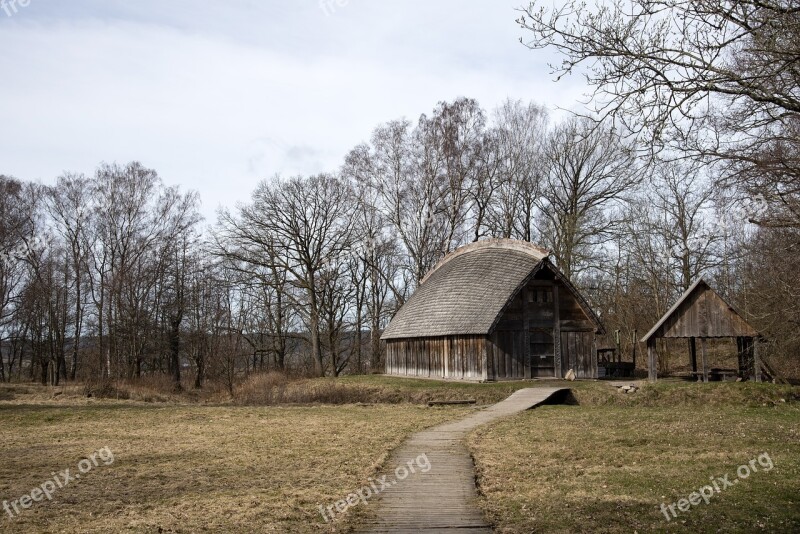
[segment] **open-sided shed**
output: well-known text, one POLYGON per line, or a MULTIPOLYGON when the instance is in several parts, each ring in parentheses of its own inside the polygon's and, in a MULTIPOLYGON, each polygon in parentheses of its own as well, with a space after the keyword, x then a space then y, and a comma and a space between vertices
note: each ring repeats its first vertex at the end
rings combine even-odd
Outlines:
POLYGON ((685 292, 675 304, 641 340, 647 344, 648 356, 649 380, 657 380, 657 359, 656 340, 660 338, 671 339, 688 339, 693 373, 700 376, 707 382, 709 373, 706 352, 706 343, 707 339, 734 338, 737 342, 738 364, 738 373, 741 378, 753 377, 759 382, 761 378, 761 366, 758 353, 758 343, 759 333, 729 304, 701 278, 685 292), (696 339, 700 339, 701 351, 700 371, 698 371, 696 339))
POLYGON ((387 344, 386 373, 393 375, 486 381, 540 377, 563 377, 568 370, 574 370, 578 378, 596 378, 598 373, 595 334, 604 330, 586 301, 569 281, 548 259, 546 250, 526 242, 511 240, 487 240, 463 247, 445 257, 423 280, 417 290, 395 316, 382 336, 387 344))

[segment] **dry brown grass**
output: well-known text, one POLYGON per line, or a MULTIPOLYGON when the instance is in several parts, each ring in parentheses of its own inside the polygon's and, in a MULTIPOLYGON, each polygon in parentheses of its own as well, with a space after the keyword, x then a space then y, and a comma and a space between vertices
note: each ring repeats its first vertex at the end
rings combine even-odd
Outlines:
MULTIPOLYGON (((768 447, 776 455, 775 486, 748 485, 764 497, 739 496, 714 511, 745 529, 758 526, 742 516, 747 509, 771 527, 795 526, 796 515, 771 516, 764 508, 771 502, 786 507, 788 492, 800 493, 798 463, 798 388, 759 384, 698 384, 664 381, 643 387, 636 395, 622 395, 607 383, 546 381, 479 384, 370 376, 338 379, 294 379, 273 375, 254 375, 238 386, 232 400, 225 392, 211 388, 202 393, 172 393, 169 381, 113 382, 114 393, 129 400, 101 400, 83 385, 50 388, 33 385, 0 385, 0 422, 4 459, 0 466, 0 499, 17 499, 50 478, 50 473, 74 467, 81 458, 108 445, 118 460, 111 466, 98 468, 78 483, 59 491, 53 501, 36 505, 11 522, 6 517, 0 529, 27 532, 220 532, 344 530, 354 516, 348 514, 333 526, 324 524, 316 506, 328 505, 363 485, 394 447, 415 430, 469 413, 470 408, 426 408, 420 405, 430 400, 474 399, 480 404, 495 403, 521 387, 568 386, 581 406, 543 408, 488 429, 473 440, 485 495, 484 506, 506 531, 614 531, 663 527, 652 515, 656 492, 668 500, 694 490, 703 468, 722 472, 768 447)), ((710 521, 710 512, 693 512, 692 517, 710 521)))
POLYGON ((103 447, 110 447, 116 459, 112 465, 97 467, 81 479, 56 492, 52 502, 37 503, 14 519, 0 518, 0 530, 20 532, 291 532, 339 531, 347 524, 326 525, 316 507, 327 505, 365 484, 389 451, 414 431, 466 413, 465 408, 428 409, 413 405, 391 406, 289 407, 280 408, 177 406, 86 399, 80 402, 39 405, 0 402, 0 426, 3 430, 3 460, 0 464, 0 499, 15 500, 51 478, 51 473, 75 468, 80 459, 103 447))
POLYGON ((133 380, 116 380, 50 387, 33 384, 0 385, 0 400, 25 403, 82 402, 89 398, 128 400, 147 403, 240 405, 244 406, 374 404, 425 404, 429 401, 475 400, 479 405, 498 402, 522 387, 570 387, 581 406, 618 405, 678 406, 716 404, 733 404, 753 406, 779 403, 781 398, 788 400, 800 399, 800 388, 750 383, 712 383, 704 385, 678 380, 661 380, 655 384, 643 383, 641 391, 634 396, 618 395, 606 381, 584 381, 572 382, 549 380, 519 381, 482 384, 476 383, 404 378, 371 375, 336 378, 297 378, 278 373, 250 374, 235 386, 233 397, 220 383, 208 382, 201 391, 184 382, 182 391, 176 391, 170 377, 154 376, 133 380))
POLYGON ((455 400, 474 399, 479 404, 490 404, 502 400, 519 388, 552 385, 547 382, 511 382, 487 384, 399 378, 377 375, 334 378, 298 378, 275 372, 251 374, 237 383, 231 396, 226 386, 209 380, 201 390, 194 389, 189 381, 184 381, 181 389, 177 392, 171 379, 163 375, 143 377, 135 380, 117 379, 49 387, 30 383, 17 385, 0 384, 0 400, 15 400, 22 403, 81 402, 88 398, 133 401, 149 403, 217 404, 252 406, 301 405, 325 404, 336 405, 364 403, 397 404, 403 403, 424 404, 431 400, 455 400))
POLYGON ((800 532, 800 405, 782 402, 779 406, 695 405, 688 407, 653 407, 640 405, 588 407, 580 406, 547 406, 530 411, 473 434, 469 441, 478 467, 482 506, 501 532, 584 532, 613 533, 653 531, 684 532, 800 532), (713 498, 708 505, 702 503, 668 523, 659 508, 662 503, 672 504, 707 484, 712 476, 734 475, 737 467, 767 451, 775 463, 768 473, 757 473, 713 498))
MULTIPOLYGON (((350 386, 334 379, 291 379, 280 373, 252 374, 237 387, 232 401, 237 404, 246 405, 259 405, 263 406, 295 404, 327 404, 334 405, 381 402, 380 389, 369 387, 350 386)), ((390 404, 399 400, 387 399, 390 404)))
POLYGON ((518 389, 526 387, 551 386, 551 382, 511 382, 484 384, 474 383, 401 378, 375 375, 334 378, 293 378, 280 373, 251 374, 237 386, 232 398, 224 394, 216 396, 216 401, 255 406, 325 404, 335 405, 361 403, 370 404, 398 404, 403 403, 424 404, 432 400, 474 400, 479 404, 492 404, 505 398, 518 389))

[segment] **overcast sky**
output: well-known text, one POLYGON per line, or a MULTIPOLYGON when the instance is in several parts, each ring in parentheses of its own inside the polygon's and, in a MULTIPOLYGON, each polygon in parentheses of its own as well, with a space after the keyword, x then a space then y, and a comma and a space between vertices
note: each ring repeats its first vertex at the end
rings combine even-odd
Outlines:
POLYGON ((585 90, 579 78, 555 84, 547 66, 548 55, 523 48, 515 10, 524 0, 232 0, 33 0, 25 7, 8 0, 0 12, 0 173, 51 184, 63 170, 91 174, 100 162, 138 161, 157 170, 165 182, 200 191, 204 214, 211 220, 217 207, 246 200, 259 180, 277 173, 287 176, 337 170, 348 150, 367 139, 376 125, 402 116, 416 120, 421 113, 430 112, 438 101, 464 96, 474 97, 489 111, 507 97, 536 101, 550 108, 576 108, 585 90))

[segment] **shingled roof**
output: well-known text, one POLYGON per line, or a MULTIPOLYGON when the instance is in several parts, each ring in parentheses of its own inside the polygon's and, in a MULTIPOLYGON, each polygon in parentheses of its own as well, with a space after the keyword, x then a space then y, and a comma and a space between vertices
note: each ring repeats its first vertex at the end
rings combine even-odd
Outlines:
POLYGON ((497 319, 507 304, 522 288, 531 276, 546 260, 548 254, 546 250, 529 243, 513 240, 487 240, 463 247, 448 255, 425 277, 417 290, 396 315, 381 337, 386 340, 391 339, 456 335, 486 335, 490 333, 497 319))

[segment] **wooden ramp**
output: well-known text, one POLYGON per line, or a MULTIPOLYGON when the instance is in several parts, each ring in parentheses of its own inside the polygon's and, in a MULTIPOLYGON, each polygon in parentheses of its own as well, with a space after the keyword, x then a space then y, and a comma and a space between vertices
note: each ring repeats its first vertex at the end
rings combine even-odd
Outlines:
POLYGON ((371 504, 376 507, 377 517, 360 532, 378 533, 419 532, 433 533, 437 532, 482 533, 491 532, 491 527, 478 509, 474 466, 471 456, 464 442, 467 434, 477 427, 540 405, 564 389, 543 387, 519 390, 505 400, 457 421, 444 424, 416 434, 394 452, 387 462, 387 481, 396 481, 394 470, 398 466, 418 465, 417 460, 423 453, 431 466, 427 473, 418 471, 403 480, 399 480, 384 491, 371 504))

